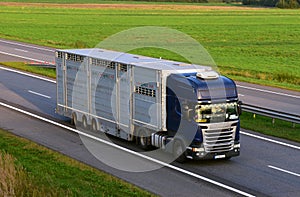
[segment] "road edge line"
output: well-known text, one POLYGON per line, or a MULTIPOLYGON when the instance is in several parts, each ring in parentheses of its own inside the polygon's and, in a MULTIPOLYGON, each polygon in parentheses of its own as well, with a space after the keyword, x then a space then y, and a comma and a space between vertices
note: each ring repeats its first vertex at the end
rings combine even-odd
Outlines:
POLYGON ((12 72, 23 75, 35 78, 46 81, 53 83, 57 83, 55 82, 57 81, 43 77, 38 76, 33 74, 27 73, 19 70, 7 68, 7 67, 0 66, 0 69, 12 72))
POLYGON ((16 45, 24 47, 36 49, 41 50, 52 52, 55 52, 55 48, 54 50, 46 48, 39 47, 37 46, 33 46, 29 44, 23 44, 16 41, 14 42, 1 39, 0 38, 0 42, 1 42, 12 45, 16 45))
POLYGON ((291 148, 297 149, 300 150, 300 147, 295 145, 290 144, 283 142, 275 140, 260 136, 249 133, 242 131, 240 131, 241 134, 251 137, 259 139, 270 142, 284 146, 291 148))
POLYGON ((54 125, 68 130, 84 136, 95 140, 105 144, 124 151, 134 155, 153 162, 158 164, 169 168, 180 172, 184 174, 192 176, 192 177, 200 179, 204 181, 212 184, 239 194, 249 197, 254 197, 254 195, 245 192, 232 187, 205 177, 186 170, 180 168, 158 160, 136 152, 123 147, 107 141, 100 139, 96 137, 80 131, 67 126, 54 121, 48 119, 37 115, 7 104, 0 102, 1 107, 2 106, 10 109, 24 114, 35 118, 54 125))
POLYGON ((300 96, 289 94, 284 93, 280 92, 276 92, 274 91, 261 89, 257 88, 249 87, 241 85, 235 85, 238 87, 246 89, 258 91, 267 93, 272 94, 274 94, 284 96, 295 98, 299 99, 300 97, 300 96))

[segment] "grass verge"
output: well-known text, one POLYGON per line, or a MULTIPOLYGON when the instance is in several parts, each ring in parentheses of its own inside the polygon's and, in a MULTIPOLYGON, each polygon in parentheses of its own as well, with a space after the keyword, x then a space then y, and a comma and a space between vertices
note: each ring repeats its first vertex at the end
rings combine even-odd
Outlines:
POLYGON ((136 187, 119 179, 95 169, 63 155, 36 144, 30 141, 13 135, 4 130, 0 129, 0 196, 86 196, 152 196, 151 194, 136 187))
MULTIPOLYGON (((203 8, 196 6, 166 6, 148 5, 132 7, 132 3, 123 7, 118 4, 111 4, 111 7, 98 7, 94 5, 87 7, 74 7, 71 3, 67 9, 59 3, 58 7, 51 7, 34 5, 20 6, 0 6, 0 37, 60 48, 94 47, 100 42, 114 34, 134 27, 151 26, 160 26, 175 29, 189 35, 206 48, 222 72, 236 80, 281 87, 300 91, 300 67, 299 63, 300 51, 300 33, 299 10, 265 9, 244 9, 233 6, 229 9, 221 7, 203 8)), ((173 59, 164 53, 160 54, 154 50, 155 55, 167 59, 173 59)), ((178 41, 169 39, 170 43, 178 41)))
POLYGON ((293 125, 291 122, 275 119, 275 121, 273 125, 272 118, 259 115, 255 115, 252 113, 247 112, 243 112, 241 116, 241 126, 242 128, 247 129, 261 133, 268 135, 286 139, 293 141, 300 142, 300 125, 298 124, 293 125))
POLYGON ((20 70, 25 71, 36 74, 41 75, 52 78, 56 79, 56 70, 52 68, 39 67, 39 66, 32 65, 22 62, 0 62, 0 65, 4 65, 4 66, 20 70))

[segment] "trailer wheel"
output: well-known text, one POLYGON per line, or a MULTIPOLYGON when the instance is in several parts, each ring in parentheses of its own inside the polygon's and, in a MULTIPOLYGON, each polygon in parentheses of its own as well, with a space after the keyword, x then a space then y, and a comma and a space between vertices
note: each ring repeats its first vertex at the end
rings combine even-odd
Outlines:
POLYGON ((82 119, 82 127, 85 129, 89 128, 88 127, 87 120, 86 116, 83 116, 82 119))
POLYGON ((95 119, 93 119, 92 121, 91 128, 92 126, 92 131, 96 132, 98 130, 97 125, 97 123, 95 119))
POLYGON ((173 147, 173 155, 177 162, 182 163, 184 163, 185 162, 187 158, 186 157, 186 151, 181 140, 175 140, 173 147))
POLYGON ((76 113, 72 113, 71 120, 71 124, 76 126, 78 124, 77 120, 77 116, 76 113))
POLYGON ((138 133, 138 142, 140 147, 144 150, 149 150, 151 146, 151 140, 149 132, 145 129, 140 129, 140 131, 138 133))

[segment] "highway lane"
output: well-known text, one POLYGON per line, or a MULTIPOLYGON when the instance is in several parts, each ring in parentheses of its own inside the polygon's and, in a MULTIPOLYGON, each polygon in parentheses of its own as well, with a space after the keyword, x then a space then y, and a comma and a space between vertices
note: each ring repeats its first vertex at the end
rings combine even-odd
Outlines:
POLYGON ((4 62, 5 61, 23 61, 31 63, 31 62, 35 62, 47 64, 54 64, 55 60, 54 55, 55 49, 47 47, 35 45, 32 44, 0 39, 0 61, 4 62), (11 58, 4 57, 7 56, 11 58))
MULTIPOLYGON (((177 164, 180 167, 198 174, 200 174, 223 183, 257 195, 282 196, 300 196, 300 177, 292 174, 300 174, 300 166, 297 165, 300 161, 299 149, 291 148, 243 135, 242 134, 241 139, 242 148, 240 157, 234 158, 230 161, 213 161, 189 162, 183 165, 177 164), (283 171, 292 172, 287 173, 283 171), (281 171, 277 169, 282 169, 281 171)), ((0 70, 1 87, 0 85, 1 99, 13 102, 12 97, 18 96, 20 97, 17 104, 33 110, 39 109, 41 113, 47 113, 51 107, 55 109, 55 86, 50 82, 42 82, 42 80, 24 76, 16 76, 20 74, 0 70), (28 92, 28 88, 39 93, 47 95, 54 99, 50 101, 45 98, 28 92), (38 100, 41 103, 35 104, 38 100), (21 83, 15 82, 19 80, 21 83)), ((51 139, 44 138, 49 143, 51 143, 51 139)), ((299 143, 294 143, 296 146, 300 147, 299 143)), ((293 142, 287 142, 292 144, 293 142)), ((1 110, 1 115, 3 114, 1 110)), ((46 115, 51 116, 51 114, 46 115)))
MULTIPOLYGON (((300 92, 281 89, 253 84, 241 82, 237 82, 239 95, 241 100, 245 103, 257 106, 259 106, 284 112, 293 114, 300 115, 300 92)), ((35 59, 47 62, 54 62, 54 53, 55 49, 47 47, 24 43, 13 41, 8 40, 0 39, 0 62, 9 60, 14 61, 20 61, 20 56, 28 59, 22 61, 29 61, 29 59, 35 59)))
POLYGON ((241 100, 245 103, 265 108, 284 112, 297 115, 300 115, 300 92, 281 89, 277 88, 258 85, 251 84, 242 82, 237 82, 239 96, 241 100))
MULTIPOLYGON (((35 119, 13 111, 4 107, 0 106, 1 115, 0 122, 0 128, 4 128, 17 135, 31 140, 37 143, 71 157, 82 162, 108 173, 147 190, 155 194, 162 196, 221 196, 240 196, 235 193, 229 191, 208 183, 180 173, 165 167, 153 171, 145 172, 132 172, 120 171, 105 164, 96 159, 86 148, 77 134, 70 132, 58 127, 35 119)), ((123 152, 118 152, 118 156, 122 157, 123 152)), ((150 161, 147 165, 153 165, 150 161)), ((114 151, 112 147, 110 151, 114 151)))
POLYGON ((56 99, 56 84, 48 81, 43 80, 30 77, 24 75, 11 72, 0 69, 0 81, 1 95, 1 99, 8 101, 15 104, 23 106, 36 112, 42 113, 54 118, 62 120, 66 120, 67 119, 55 113, 56 99))
MULTIPOLYGON (((10 111, 2 107, 0 110, 0 127, 7 129, 19 135, 44 145, 54 150, 57 150, 72 157, 108 172, 141 187, 163 196, 179 196, 183 192, 192 195, 198 195, 199 189, 207 196, 216 191, 217 196, 228 196, 237 195, 233 193, 202 181, 196 180, 188 176, 183 176, 179 173, 175 173, 168 169, 163 173, 158 170, 153 172, 137 173, 125 173, 103 164, 99 165, 91 162, 87 154, 87 150, 82 151, 80 147, 75 147, 69 144, 79 140, 78 145, 84 147, 77 134, 75 139, 69 136, 71 133, 64 130, 51 127, 42 123, 32 123, 28 117, 23 121, 21 115, 10 111), (158 185, 151 183, 154 180, 161 180, 157 182, 158 185), (170 176, 170 172, 174 177, 170 176)), ((54 113, 56 102, 56 94, 55 83, 43 80, 4 70, 0 70, 0 100, 4 100, 9 103, 30 111, 36 113, 58 120, 67 120, 67 119, 54 113)), ((96 160, 94 157, 92 161, 96 160)), ((119 153, 115 155, 121 155, 119 153)))
MULTIPOLYGON (((255 191, 260 191, 263 195, 274 196, 300 196, 300 177, 279 171, 269 167, 270 166, 275 166, 282 169, 287 169, 292 172, 297 172, 299 175, 300 167, 298 164, 300 160, 300 149, 294 149, 274 144, 243 135, 241 135, 241 155, 229 162, 218 163, 214 161, 198 162, 192 162, 185 165, 185 167, 192 171, 197 171, 201 170, 201 173, 207 176, 211 177, 215 176, 218 181, 226 180, 244 186, 248 186, 255 191)), ((282 141, 280 138, 276 140, 282 141)))

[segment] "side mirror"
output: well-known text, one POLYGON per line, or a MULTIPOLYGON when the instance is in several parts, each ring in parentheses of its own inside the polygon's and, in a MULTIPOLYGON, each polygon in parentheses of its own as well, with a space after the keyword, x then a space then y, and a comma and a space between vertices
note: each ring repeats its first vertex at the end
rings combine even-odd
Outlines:
POLYGON ((192 113, 193 113, 193 109, 189 109, 187 113, 189 115, 187 117, 188 121, 191 121, 193 118, 194 117, 192 113))
POLYGON ((242 113, 242 103, 243 105, 242 101, 238 101, 237 109, 238 115, 241 115, 242 113))
POLYGON ((188 106, 184 106, 184 109, 183 114, 185 118, 189 121, 191 121, 193 116, 192 114, 193 110, 194 109, 189 109, 189 107, 188 106))

